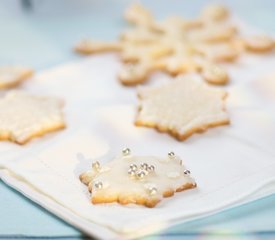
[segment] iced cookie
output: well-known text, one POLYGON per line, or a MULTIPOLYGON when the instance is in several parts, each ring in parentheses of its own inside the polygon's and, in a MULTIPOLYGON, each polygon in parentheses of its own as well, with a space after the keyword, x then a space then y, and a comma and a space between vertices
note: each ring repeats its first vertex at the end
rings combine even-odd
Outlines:
POLYGON ((118 42, 108 42, 89 40, 84 40, 80 42, 75 46, 75 51, 82 54, 90 54, 108 52, 113 52, 120 51, 121 49, 121 44, 118 42))
POLYGON ((118 156, 113 160, 103 166, 98 162, 93 162, 91 169, 80 175, 80 179, 88 188, 91 193, 91 201, 93 204, 117 202, 123 205, 130 204, 137 204, 152 208, 161 201, 163 197, 169 197, 173 196, 175 192, 179 192, 196 187, 196 184, 194 180, 190 175, 190 171, 185 168, 180 157, 171 152, 166 157, 138 156, 131 155, 130 149, 124 149, 121 155, 118 156))
POLYGON ((10 88, 15 86, 19 84, 23 81, 29 78, 33 75, 33 70, 25 67, 19 66, 4 66, 0 67, 0 89, 10 88))
POLYGON ((202 132, 211 127, 222 125, 229 124, 229 117, 225 110, 225 98, 227 94, 224 90, 209 86, 194 76, 180 76, 168 84, 156 87, 145 87, 139 89, 138 94, 140 101, 138 112, 135 123, 138 126, 152 127, 162 132, 167 132, 175 137, 179 140, 184 140, 196 132, 202 132))
POLYGON ((0 140, 9 140, 15 142, 19 144, 23 144, 35 137, 40 136, 45 134, 65 127, 62 110, 63 103, 58 99, 51 97, 34 96, 22 91, 10 91, 4 96, 6 97, 0 99, 0 140))
POLYGON ((151 12, 139 4, 133 4, 125 11, 125 19, 132 24, 130 28, 121 33, 117 43, 98 43, 85 41, 77 46, 76 50, 83 53, 92 53, 108 51, 117 51, 122 62, 123 66, 117 75, 119 80, 123 85, 132 86, 146 82, 149 78, 151 74, 157 71, 161 71, 173 76, 190 72, 196 72, 202 75, 207 82, 213 84, 227 84, 230 78, 225 70, 218 65, 222 62, 228 62, 232 63, 246 51, 261 53, 270 52, 274 47, 274 40, 267 36, 258 36, 244 37, 235 22, 230 20, 230 14, 227 8, 221 5, 210 5, 203 9, 200 15, 190 19, 186 19, 175 15, 169 16, 162 20, 155 20, 151 12), (127 65, 130 63, 134 65, 127 65))

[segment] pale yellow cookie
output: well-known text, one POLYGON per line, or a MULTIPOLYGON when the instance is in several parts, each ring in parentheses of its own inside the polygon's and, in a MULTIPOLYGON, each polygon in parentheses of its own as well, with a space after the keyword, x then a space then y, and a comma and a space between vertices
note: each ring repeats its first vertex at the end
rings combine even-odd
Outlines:
POLYGON ((224 100, 226 96, 226 92, 223 90, 209 86, 200 80, 192 76, 181 77, 181 76, 167 84, 157 87, 146 87, 139 89, 138 94, 140 101, 138 112, 135 123, 138 126, 152 127, 162 132, 167 132, 175 137, 179 140, 183 140, 195 133, 204 131, 211 127, 227 124, 229 123, 229 118, 225 110, 225 104, 224 100))
POLYGON ((58 99, 51 97, 34 96, 25 92, 21 91, 15 91, 15 90, 7 93, 4 97, 0 99, 0 140, 9 140, 15 142, 19 144, 23 144, 35 137, 40 136, 45 134, 65 127, 62 110, 63 103, 58 99))
POLYGON ((103 43, 85 42, 81 44, 76 48, 79 52, 86 53, 91 53, 107 51, 117 51, 122 62, 127 64, 121 68, 118 74, 118 79, 125 85, 134 85, 143 83, 149 78, 150 74, 156 71, 161 71, 174 76, 180 74, 191 72, 196 72, 201 74, 208 83, 221 85, 226 84, 229 80, 229 76, 227 72, 217 64, 224 62, 234 62, 243 52, 248 51, 261 53, 271 51, 274 47, 274 40, 267 36, 259 36, 243 37, 235 23, 229 19, 230 15, 227 8, 218 4, 210 5, 203 9, 200 16, 188 19, 173 15, 159 21, 154 20, 152 13, 139 4, 133 4, 125 11, 125 19, 135 26, 121 33, 118 43, 103 43), (130 63, 134 65, 127 65, 130 63))
POLYGON ((154 19, 150 11, 146 9, 139 3, 135 3, 125 10, 124 16, 125 20, 132 24, 139 25, 150 25, 150 24, 154 19))
POLYGON ((206 6, 202 11, 202 17, 206 20, 217 21, 221 21, 227 19, 229 17, 229 13, 228 9, 224 6, 220 5, 208 5, 210 6, 206 6))
POLYGON ((33 75, 33 71, 32 69, 21 66, 4 66, 0 67, 0 89, 2 89, 14 87, 18 85, 23 81, 29 78, 33 75))
POLYGON ((91 169, 80 175, 80 179, 88 188, 91 193, 91 202, 95 204, 117 202, 122 205, 131 204, 143 205, 151 208, 161 201, 163 197, 169 197, 173 196, 175 192, 180 192, 197 186, 194 180, 190 175, 190 171, 185 168, 182 164, 182 160, 171 151, 166 157, 140 156, 132 156, 129 149, 124 149, 121 155, 117 156, 110 162, 101 167, 99 162, 93 162, 91 169))
POLYGON ((106 52, 113 52, 120 51, 122 47, 120 42, 108 42, 89 40, 82 40, 82 41, 78 43, 75 47, 75 51, 82 54, 90 54, 106 52))
POLYGON ((262 52, 268 52, 274 49, 275 44, 274 40, 270 37, 266 35, 259 35, 257 36, 252 36, 244 38, 243 39, 243 40, 245 47, 248 51, 261 53, 262 52))

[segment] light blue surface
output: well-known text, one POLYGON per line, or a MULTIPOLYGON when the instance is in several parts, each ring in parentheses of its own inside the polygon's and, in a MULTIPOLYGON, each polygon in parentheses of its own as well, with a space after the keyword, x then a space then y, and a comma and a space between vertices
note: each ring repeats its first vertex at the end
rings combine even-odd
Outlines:
MULTIPOLYGON (((12 0, 0 1, 0 64, 12 63, 29 65, 38 70, 81 58, 72 53, 71 49, 75 42, 86 36, 91 36, 96 39, 114 39, 120 30, 126 26, 121 17, 124 8, 128 5, 129 1, 123 0, 61 0, 57 1, 49 0, 39 0, 33 1, 33 11, 23 11, 19 1, 12 0)), ((205 239, 215 239, 214 235, 219 237, 223 234, 229 234, 234 237, 242 236, 249 239, 258 239, 263 237, 275 239, 275 195, 201 220, 177 226, 162 233, 162 237, 156 236, 148 237, 148 239, 162 238, 183 239, 182 233, 188 238, 205 239)), ((81 233, 69 226, 8 187, 0 181, 0 237, 23 236, 40 236, 72 238, 81 238, 81 233)), ((229 0, 224 2, 230 6, 237 15, 242 17, 245 21, 254 26, 271 33, 275 33, 275 18, 274 14, 275 0, 229 0)), ((199 10, 207 1, 148 0, 143 2, 160 18, 173 13, 186 16, 197 14, 199 10)))

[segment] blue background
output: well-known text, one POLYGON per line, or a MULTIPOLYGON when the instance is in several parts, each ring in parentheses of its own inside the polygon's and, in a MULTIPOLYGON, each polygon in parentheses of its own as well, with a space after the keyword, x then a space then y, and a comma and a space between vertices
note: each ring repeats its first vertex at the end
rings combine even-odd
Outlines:
MULTIPOLYGON (((47 68, 81 58, 71 51, 73 45, 79 40, 85 37, 108 40, 115 39, 120 31, 127 26, 122 19, 122 13, 131 1, 123 0, 35 0, 31 1, 32 7, 28 8, 26 3, 22 8, 23 1, 9 0, 1 0, 0 5, 0 64, 21 64, 30 66, 38 70, 47 68)), ((275 194, 252 203, 220 213, 210 217, 177 226, 156 235, 147 237, 149 239, 195 239, 218 239, 222 237, 228 239, 275 239, 275 194)), ((7 186, 0 179, 0 238, 51 237, 51 238, 78 239, 85 238, 81 233, 38 206, 7 186)), ((268 33, 275 34, 275 0, 229 0, 220 2, 230 7, 235 14, 242 17, 247 23, 268 33)), ((200 8, 210 2, 201 0, 196 1, 178 0, 147 0, 142 3, 153 11, 157 18, 162 18, 173 13, 183 16, 190 17, 198 15, 200 8)))

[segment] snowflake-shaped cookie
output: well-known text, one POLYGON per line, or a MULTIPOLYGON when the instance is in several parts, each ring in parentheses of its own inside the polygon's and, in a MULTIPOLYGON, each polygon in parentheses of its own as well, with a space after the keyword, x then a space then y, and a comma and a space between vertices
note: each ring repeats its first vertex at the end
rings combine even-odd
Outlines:
POLYGON ((101 166, 99 162, 94 162, 91 169, 80 175, 80 179, 88 188, 91 193, 91 200, 92 204, 117 202, 124 205, 132 203, 149 207, 154 207, 164 197, 169 197, 173 196, 175 192, 179 192, 196 187, 195 181, 191 178, 190 173, 182 164, 182 160, 172 152, 168 153, 168 156, 162 158, 149 156, 132 156, 128 148, 123 150, 121 155, 118 156, 112 161, 103 166, 101 166))
POLYGON ((19 144, 23 144, 27 142, 36 136, 40 136, 45 134, 65 127, 62 111, 63 104, 61 100, 51 97, 34 96, 22 91, 15 91, 15 90, 7 93, 4 98, 0 99, 0 140, 9 140, 15 142, 19 144))
POLYGON ((229 123, 229 118, 225 110, 225 104, 224 100, 226 96, 226 92, 224 90, 209 86, 198 78, 191 76, 180 76, 170 83, 157 87, 148 87, 140 88, 139 91, 140 104, 137 117, 135 122, 137 126, 153 127, 162 132, 167 132, 174 136, 179 140, 183 140, 190 136, 196 132, 202 132, 211 127, 227 124, 229 123))

